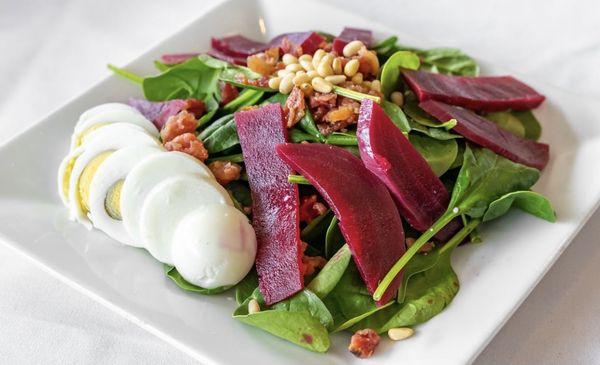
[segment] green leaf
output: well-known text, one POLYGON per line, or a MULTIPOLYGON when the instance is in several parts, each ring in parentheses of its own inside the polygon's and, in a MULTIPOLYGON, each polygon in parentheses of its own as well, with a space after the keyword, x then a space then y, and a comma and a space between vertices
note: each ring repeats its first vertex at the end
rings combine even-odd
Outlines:
POLYGON ((185 280, 180 274, 174 266, 169 265, 165 264, 164 266, 165 274, 182 289, 188 291, 197 293, 205 295, 209 295, 218 294, 223 292, 231 288, 231 286, 227 286, 210 289, 203 288, 190 283, 185 280))
POLYGON ((312 135, 305 132, 297 128, 292 128, 288 130, 288 136, 290 141, 294 143, 298 143, 306 141, 315 142, 320 142, 320 140, 312 135))
POLYGON ((223 69, 229 67, 236 67, 231 64, 225 61, 218 59, 215 58, 207 54, 201 54, 196 57, 200 60, 207 66, 216 69, 223 69))
POLYGON ((408 51, 398 51, 391 55, 382 67, 380 76, 381 84, 381 90, 385 97, 388 98, 390 94, 398 88, 398 84, 401 68, 407 69, 416 70, 420 67, 420 62, 419 58, 415 53, 408 51))
POLYGON ((443 128, 449 130, 455 127, 457 123, 456 119, 451 119, 449 122, 441 123, 429 116, 426 112, 421 109, 415 101, 406 101, 404 107, 404 111, 411 119, 420 124, 427 127, 434 128, 443 128))
POLYGON ((421 57, 423 68, 429 70, 444 74, 464 76, 477 76, 479 73, 479 67, 473 59, 459 50, 451 48, 436 48, 432 49, 419 51, 416 53, 421 57))
POLYGON ((413 257, 406 266, 404 270, 403 276, 403 280, 398 290, 397 297, 397 302, 401 304, 404 302, 407 288, 410 278, 417 274, 428 270, 437 264, 439 260, 439 250, 433 250, 428 253, 424 254, 419 254, 413 257))
POLYGON ((381 103, 381 97, 368 94, 362 93, 357 91, 342 87, 335 85, 333 87, 333 92, 339 95, 352 99, 359 101, 366 99, 370 99, 379 104, 381 103))
POLYGON ((329 209, 324 215, 320 215, 315 218, 301 230, 301 240, 308 243, 312 246, 322 249, 325 243, 325 235, 330 223, 334 216, 332 212, 329 209))
POLYGON ((249 89, 244 89, 236 98, 228 103, 222 108, 225 113, 231 113, 237 110, 242 107, 247 106, 255 105, 264 95, 264 91, 249 89))
POLYGON ((315 142, 325 142, 325 138, 320 132, 317 127, 310 109, 307 106, 305 109, 305 114, 298 124, 304 131, 313 137, 315 142))
POLYGON ((234 198, 244 206, 252 206, 252 201, 251 192, 247 184, 240 181, 233 181, 226 185, 226 189, 234 196, 234 198))
POLYGON ((283 106, 286 102, 288 97, 288 94, 276 93, 261 103, 260 106, 263 106, 269 104, 276 104, 278 103, 283 106))
POLYGON ((483 217, 483 222, 498 218, 503 215, 513 206, 533 215, 550 222, 556 222, 556 216, 553 207, 547 198, 540 194, 530 191, 516 191, 504 195, 490 203, 488 208, 483 217))
POLYGON ((325 298, 337 285, 349 264, 351 257, 351 253, 347 245, 343 245, 331 258, 319 273, 311 281, 307 287, 310 290, 321 299, 325 298))
POLYGON ((414 134, 409 136, 410 142, 425 159, 437 176, 440 176, 449 170, 456 158, 458 151, 458 146, 456 140, 438 140, 425 136, 414 134))
POLYGON ((461 139, 464 138, 460 135, 451 133, 446 130, 447 129, 441 128, 430 128, 420 124, 411 120, 409 122, 412 131, 418 132, 419 134, 423 134, 434 139, 441 140, 461 139))
POLYGON ((117 75, 129 80, 137 84, 142 84, 144 78, 140 76, 126 70, 113 65, 108 63, 107 67, 117 75))
POLYGON ((334 216, 330 223, 328 228, 326 232, 325 241, 325 257, 328 258, 332 257, 340 248, 344 244, 345 240, 341 232, 339 227, 339 223, 338 218, 334 216))
POLYGON ((241 153, 237 153, 239 154, 233 154, 229 155, 212 157, 207 159, 206 162, 207 164, 216 161, 227 161, 231 162, 240 163, 244 161, 243 154, 241 153))
POLYGON ((511 112, 493 112, 485 115, 485 118, 490 120, 494 122, 501 128, 508 131, 517 136, 524 138, 526 133, 524 126, 521 122, 517 117, 513 116, 511 112))
POLYGON ((406 116, 402 110, 399 106, 391 102, 384 100, 381 105, 384 110, 388 116, 397 127, 404 133, 410 132, 411 128, 408 120, 406 116))
POLYGON ((229 66, 221 71, 219 77, 220 80, 231 84, 241 88, 251 89, 264 91, 271 92, 275 92, 276 90, 266 87, 247 84, 239 82, 237 78, 239 75, 243 75, 249 80, 261 79, 262 75, 257 73, 246 67, 229 65, 229 66))
POLYGON ((397 37, 395 36, 391 36, 387 38, 380 41, 370 48, 378 53, 384 53, 394 47, 395 47, 397 41, 397 37))
POLYGON ((237 133, 236 124, 234 119, 230 119, 228 122, 217 129, 207 137, 203 139, 201 139, 205 147, 210 154, 220 152, 239 144, 239 139, 237 133))
POLYGON ((350 131, 346 132, 334 132, 329 135, 325 138, 325 143, 334 145, 343 146, 354 146, 358 145, 358 141, 356 135, 356 131, 350 131))
POLYGON ((263 299, 258 288, 235 310, 233 317, 247 324, 254 326, 272 334, 315 352, 324 352, 328 350, 330 343, 327 327, 333 325, 333 319, 324 303, 313 293, 306 289, 289 298, 266 309, 263 299), (252 314, 248 314, 248 304, 251 299, 256 299, 263 310, 252 314))
POLYGON ((239 306, 243 303, 251 296, 258 286, 258 277, 256 272, 254 269, 248 273, 244 279, 237 284, 235 288, 235 294, 236 302, 239 306))
POLYGON ((154 63, 155 67, 158 71, 163 72, 167 70, 172 66, 166 64, 158 60, 155 60, 154 63))
POLYGON ((536 118, 531 110, 525 111, 511 111, 512 115, 519 119, 523 126, 525 130, 525 139, 537 140, 540 138, 542 130, 541 126, 539 122, 536 118))
POLYGON ((233 114, 228 114, 218 119, 210 124, 203 130, 202 130, 198 136, 201 140, 204 140, 217 130, 235 118, 233 114))

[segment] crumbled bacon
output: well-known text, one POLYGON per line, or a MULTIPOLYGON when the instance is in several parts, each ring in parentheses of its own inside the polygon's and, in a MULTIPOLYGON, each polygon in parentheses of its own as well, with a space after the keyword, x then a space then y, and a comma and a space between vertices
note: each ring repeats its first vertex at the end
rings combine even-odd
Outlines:
POLYGON ((314 118, 317 123, 321 121, 323 117, 327 114, 327 112, 336 106, 337 100, 338 95, 333 93, 327 93, 325 94, 316 92, 309 97, 309 105, 314 118))
POLYGON ((292 90, 286 101, 284 108, 284 111, 286 115, 286 119, 287 127, 290 128, 296 124, 304 117, 305 113, 305 96, 301 89, 295 86, 292 90))
POLYGON ((279 60, 279 46, 274 48, 270 48, 263 52, 248 56, 247 61, 248 68, 255 72, 259 73, 263 75, 268 75, 272 74, 275 70, 279 60))
POLYGON ((242 84, 253 86, 264 87, 268 87, 268 85, 269 77, 265 76, 263 76, 257 79, 248 79, 247 76, 242 73, 239 73, 234 76, 235 81, 242 84))
POLYGON ((331 110, 323 117, 323 121, 330 123, 333 123, 345 121, 350 121, 356 117, 356 115, 351 107, 346 106, 342 106, 331 110))
POLYGON ((196 99, 191 98, 186 100, 186 104, 182 109, 182 110, 186 110, 194 115, 196 119, 200 118, 204 114, 206 106, 205 105, 204 101, 197 99, 196 99))
POLYGON ((348 348, 351 353, 360 358, 368 358, 372 356, 376 347, 380 341, 380 337, 374 330, 370 329, 364 329, 356 332, 351 338, 350 344, 348 348))
POLYGON ((190 155, 196 158, 202 162, 208 158, 208 152, 201 141, 198 139, 194 133, 184 133, 176 137, 169 141, 164 144, 165 148, 169 151, 179 151, 190 155))
POLYGON ((315 218, 326 213, 328 208, 322 203, 318 201, 316 194, 308 196, 302 196, 299 208, 300 221, 302 222, 309 223, 315 218))
POLYGON ((236 98, 239 94, 239 92, 237 88, 231 84, 224 82, 220 81, 221 99, 221 105, 225 105, 227 104, 236 98))
POLYGON ((187 111, 187 110, 183 110, 177 114, 170 117, 165 124, 160 133, 163 143, 169 142, 178 136, 187 133, 192 133, 196 130, 197 126, 197 121, 194 114, 187 111))
POLYGON ((222 185, 226 185, 232 181, 239 180, 242 168, 238 164, 228 161, 213 161, 208 166, 211 171, 215 177, 218 183, 222 185))
POLYGON ((309 276, 315 273, 319 269, 323 268, 327 262, 327 260, 320 256, 308 256, 304 254, 304 252, 308 246, 307 242, 302 242, 302 249, 303 253, 302 262, 302 270, 303 276, 309 276))

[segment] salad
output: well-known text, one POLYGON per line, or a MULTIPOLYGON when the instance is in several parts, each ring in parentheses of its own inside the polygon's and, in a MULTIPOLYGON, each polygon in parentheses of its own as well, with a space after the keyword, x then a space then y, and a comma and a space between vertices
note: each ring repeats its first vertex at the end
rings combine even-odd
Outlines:
POLYGON ((557 217, 548 199, 530 190, 549 161, 549 146, 538 141, 542 128, 531 110, 543 103, 544 96, 512 76, 479 76, 477 62, 457 49, 440 48, 423 50, 399 45, 396 37, 375 41, 370 30, 345 28, 337 36, 315 31, 282 34, 265 43, 237 35, 212 39, 209 52, 164 55, 156 62, 157 74, 143 77, 109 64, 113 72, 141 86, 145 98, 95 106, 84 112, 75 125, 70 148, 58 171, 59 192, 73 220, 102 231, 123 244, 144 248, 164 266, 165 274, 183 290, 205 295, 234 292, 237 304, 232 317, 312 351, 327 352, 331 333, 346 331, 352 334, 348 350, 360 358, 371 357, 383 334, 395 341, 409 338, 418 324, 428 321, 442 311, 459 291, 459 279, 451 266, 451 255, 458 246, 483 241, 476 228, 507 213, 513 207, 554 223, 557 217))

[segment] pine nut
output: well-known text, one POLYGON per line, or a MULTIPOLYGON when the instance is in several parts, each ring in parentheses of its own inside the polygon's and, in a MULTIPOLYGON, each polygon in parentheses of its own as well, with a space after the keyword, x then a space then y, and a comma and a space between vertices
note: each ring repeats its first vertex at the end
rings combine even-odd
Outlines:
POLYGON ((325 80, 321 77, 315 77, 312 81, 311 83, 314 89, 315 90, 322 93, 327 93, 331 92, 333 87, 331 83, 325 80))
POLYGON ((330 54, 325 54, 319 63, 319 64, 326 63, 331 66, 333 62, 334 58, 334 56, 330 54))
POLYGON ((403 106, 404 102, 404 98, 402 93, 398 91, 395 91, 390 94, 390 98, 393 103, 399 106, 403 106))
POLYGON ((312 59, 308 60, 304 59, 305 60, 301 59, 299 61, 300 65, 305 69, 303 70, 309 71, 314 70, 314 67, 312 63, 312 59))
POLYGON ((295 64, 291 64, 287 65, 285 69, 295 73, 296 72, 303 70, 303 68, 300 64, 294 63, 295 64))
POLYGON ((289 94, 293 88, 294 84, 293 83, 294 74, 291 73, 287 75, 281 80, 279 87, 279 91, 283 94, 289 94))
POLYGON ((249 314, 253 314, 261 311, 260 306, 257 300, 255 299, 251 299, 248 304, 248 312, 249 314))
POLYGON ((302 55, 298 58, 298 60, 299 62, 304 60, 307 61, 312 62, 313 57, 309 54, 304 54, 302 55))
POLYGON ((363 59, 370 64, 373 70, 372 70, 374 74, 378 74, 380 66, 379 61, 375 53, 376 52, 365 50, 362 54, 363 59))
POLYGON ((341 75, 343 72, 342 63, 340 58, 335 58, 332 62, 332 66, 334 74, 339 75, 341 75))
POLYGON ((324 77, 328 76, 333 75, 333 70, 330 64, 329 64, 325 62, 321 62, 317 68, 317 71, 320 76, 324 77))
POLYGON ((311 95, 313 92, 313 88, 311 84, 309 83, 305 83, 301 85, 300 84, 300 88, 306 96, 311 95))
POLYGON ((352 59, 345 65, 344 70, 345 75, 349 77, 352 77, 356 75, 358 71, 360 64, 358 60, 356 59, 352 59))
POLYGON ((363 77, 362 73, 358 72, 352 77, 351 81, 355 84, 361 84, 363 81, 363 77))
POLYGON ((371 90, 373 90, 379 92, 381 91, 381 82, 378 80, 373 80, 371 83, 371 90))
POLYGON ((291 71, 283 69, 284 70, 281 70, 277 71, 277 76, 281 77, 285 77, 287 75, 291 73, 291 71))
POLYGON ((413 329, 408 327, 403 327, 405 328, 392 328, 388 330, 388 335, 391 340, 397 341, 404 340, 410 337, 414 334, 414 330, 413 329))
POLYGON ((343 54, 345 57, 349 57, 353 56, 357 54, 361 48, 365 47, 362 41, 358 40, 354 40, 346 45, 343 49, 343 54))
POLYGON ((325 80, 330 82, 335 85, 337 85, 346 81, 346 76, 342 75, 333 75, 325 77, 325 80))
POLYGON ((371 82, 367 81, 363 81, 362 84, 362 86, 366 88, 371 89, 371 82))
POLYGON ((299 71, 299 73, 298 71, 293 79, 293 82, 295 86, 300 86, 300 85, 311 81, 310 77, 303 71, 299 71))
POLYGON ((319 76, 318 72, 315 70, 311 70, 307 72, 307 74, 311 80, 316 77, 319 76))
POLYGON ((268 86, 273 89, 279 89, 279 86, 281 82, 282 77, 275 77, 268 80, 268 86))
POLYGON ((284 54, 282 58, 283 63, 286 65, 294 64, 298 63, 298 58, 297 58, 291 54, 284 54))
POLYGON ((319 49, 314 53, 312 61, 313 67, 317 67, 321 61, 321 60, 326 54, 326 53, 323 49, 319 49))

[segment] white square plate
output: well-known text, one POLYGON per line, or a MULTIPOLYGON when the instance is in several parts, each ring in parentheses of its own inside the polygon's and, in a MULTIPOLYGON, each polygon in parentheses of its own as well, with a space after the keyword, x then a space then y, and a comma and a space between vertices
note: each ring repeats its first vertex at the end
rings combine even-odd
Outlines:
MULTIPOLYGON (((91 231, 66 220, 66 210, 60 203, 55 182, 58 165, 67 150, 72 129, 80 113, 93 105, 140 95, 138 87, 112 75, 0 148, 0 238, 59 278, 205 363, 319 364, 326 363, 340 364, 358 361, 346 349, 348 335, 334 335, 331 351, 326 355, 312 353, 231 319, 235 303, 231 293, 212 297, 184 293, 164 276, 162 266, 142 250, 118 245, 100 232, 91 231)), ((596 168, 600 150, 600 125, 596 119, 600 103, 572 95, 550 86, 522 77, 528 83, 547 96, 547 100, 536 113, 544 126, 543 141, 551 144, 551 160, 535 189, 551 198, 558 213, 558 223, 551 224, 516 211, 499 220, 486 225, 482 232, 486 243, 459 248, 453 261, 461 282, 461 290, 451 305, 434 319, 418 328, 417 335, 405 342, 394 344, 384 340, 371 362, 376 363, 426 364, 435 363, 458 364, 472 361, 515 310, 565 248, 596 207, 600 198, 600 169, 596 168)), ((207 50, 210 37, 236 33, 259 39, 290 31, 316 29, 337 33, 346 25, 373 29, 378 39, 395 33, 403 43, 423 47, 433 46, 395 30, 382 27, 375 22, 315 2, 294 8, 293 16, 287 16, 291 2, 239 1, 224 2, 131 63, 128 68, 139 74, 153 74, 152 61, 163 53, 207 50)), ((482 62, 482 71, 487 74, 503 74, 511 72, 482 62)))

